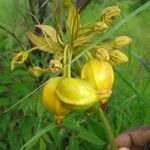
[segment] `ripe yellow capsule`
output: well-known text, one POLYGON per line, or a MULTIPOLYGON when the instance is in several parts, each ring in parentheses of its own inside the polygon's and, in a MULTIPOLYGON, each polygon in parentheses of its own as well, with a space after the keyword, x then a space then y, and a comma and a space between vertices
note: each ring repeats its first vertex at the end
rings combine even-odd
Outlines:
POLYGON ((95 91, 91 85, 87 82, 83 80, 74 78, 69 77, 71 78, 65 78, 62 80, 60 82, 57 87, 57 88, 56 92, 61 101, 72 110, 77 110, 81 111, 86 109, 88 108, 97 101, 97 97, 95 91))
POLYGON ((61 77, 57 77, 55 78, 51 78, 46 84, 43 89, 42 93, 44 106, 45 106, 47 110, 56 116, 63 116, 70 111, 70 110, 64 107, 64 106, 59 99, 56 94, 56 88, 59 83, 62 79, 61 77))
POLYGON ((101 93, 109 92, 112 88, 114 80, 114 75, 112 67, 110 63, 106 61, 98 60, 91 60, 87 62, 83 67, 81 73, 81 78, 91 83, 92 86, 97 90, 103 92, 101 93))

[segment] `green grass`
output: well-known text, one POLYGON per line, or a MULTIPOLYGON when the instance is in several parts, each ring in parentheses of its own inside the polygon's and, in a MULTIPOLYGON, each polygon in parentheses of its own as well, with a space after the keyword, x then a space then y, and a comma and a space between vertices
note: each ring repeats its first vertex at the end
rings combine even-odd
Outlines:
MULTIPOLYGON (((0 77, 0 121, 1 119, 0 128, 0 149, 4 150, 8 149, 13 150, 19 150, 23 145, 29 147, 26 149, 38 149, 42 150, 49 149, 56 149, 77 150, 92 149, 96 150, 104 148, 108 141, 103 132, 102 126, 96 114, 89 117, 86 112, 80 113, 73 113, 67 116, 63 123, 63 128, 55 127, 53 117, 43 109, 43 107, 41 103, 40 90, 39 90, 29 97, 15 109, 5 114, 1 114, 7 108, 18 102, 22 98, 39 86, 35 84, 35 79, 30 76, 25 70, 25 66, 20 67, 14 73, 10 69, 10 63, 12 55, 11 53, 15 51, 19 48, 13 38, 5 32, 1 30, 0 35, 0 49, 1 53, 0 56, 1 60, 0 65, 1 72, 0 77)), ((150 51, 149 53, 150 45, 150 35, 149 30, 150 22, 149 18, 150 14, 150 6, 148 8, 132 18, 108 36, 107 38, 114 37, 121 35, 125 35, 129 36, 133 39, 133 43, 128 48, 122 49, 129 56, 129 62, 126 64, 118 66, 114 66, 115 70, 115 82, 112 96, 109 101, 109 110, 107 115, 112 126, 114 134, 117 135, 126 129, 137 126, 150 124, 150 51)), ((114 1, 101 2, 93 0, 93 1, 82 13, 82 24, 87 24, 88 22, 92 22, 97 19, 99 10, 114 3, 119 4, 122 10, 122 16, 119 18, 118 23, 137 8, 139 7, 139 0, 133 2, 129 0, 120 2, 114 1)), ((18 22, 22 18, 18 13, 17 22, 13 23, 12 12, 18 12, 13 2, 7 4, 4 0, 0 2, 1 13, 0 11, 0 24, 12 31, 13 27, 17 24, 16 28, 18 28, 16 33, 18 38, 26 31, 21 31, 21 26, 18 22)), ((20 7, 22 6, 24 1, 21 1, 20 7)), ((25 37, 20 38, 26 42, 25 37)), ((22 12, 26 13, 24 8, 22 12)))

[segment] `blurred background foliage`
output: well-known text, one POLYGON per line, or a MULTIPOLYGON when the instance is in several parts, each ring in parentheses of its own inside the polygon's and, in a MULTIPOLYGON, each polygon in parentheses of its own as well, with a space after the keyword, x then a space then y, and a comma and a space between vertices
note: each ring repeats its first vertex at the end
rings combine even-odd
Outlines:
MULTIPOLYGON (((63 149, 70 150, 87 149, 91 150, 102 149, 107 145, 107 137, 104 136, 103 130, 96 114, 88 117, 86 112, 80 113, 72 113, 66 117, 61 128, 56 126, 51 115, 43 108, 40 94, 41 88, 34 93, 22 102, 18 107, 3 115, 4 110, 16 103, 38 87, 52 75, 47 75, 38 79, 31 76, 27 68, 31 65, 44 65, 47 63, 45 58, 50 57, 42 53, 35 52, 32 56, 34 58, 32 62, 21 65, 14 71, 11 71, 10 64, 12 56, 21 49, 20 44, 26 49, 32 46, 25 34, 28 30, 37 32, 33 25, 37 23, 36 22, 29 13, 30 12, 36 16, 41 23, 55 26, 53 5, 51 0, 12 0, 1 0, 0 3, 0 150, 13 150, 26 149, 30 150, 63 149)), ((124 130, 136 126, 150 124, 150 41, 150 34, 149 30, 150 22, 150 7, 149 7, 128 21, 112 33, 106 38, 115 37, 121 35, 126 35, 132 38, 133 42, 130 47, 123 50, 129 56, 129 62, 123 66, 114 66, 115 70, 115 82, 112 95, 109 101, 107 115, 112 126, 114 134, 117 135, 124 130)), ((117 22, 119 22, 135 10, 146 2, 146 0, 125 0, 91 0, 86 7, 82 8, 81 15, 82 23, 83 25, 96 20, 99 15, 99 10, 111 5, 119 5, 122 11, 121 15, 117 22)))

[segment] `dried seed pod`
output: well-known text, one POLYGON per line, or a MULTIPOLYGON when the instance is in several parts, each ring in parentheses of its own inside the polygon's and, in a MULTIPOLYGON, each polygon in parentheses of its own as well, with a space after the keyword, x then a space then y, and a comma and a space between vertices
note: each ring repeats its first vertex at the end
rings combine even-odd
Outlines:
POLYGON ((112 67, 110 63, 105 61, 93 60, 91 60, 87 62, 83 67, 81 73, 81 78, 91 83, 94 88, 99 91, 99 90, 102 91, 110 91, 112 88, 114 80, 114 75, 112 67))
POLYGON ((116 19, 116 16, 117 18, 120 14, 120 10, 119 6, 111 6, 113 7, 108 7, 103 10, 102 11, 101 13, 103 21, 104 22, 108 25, 112 23, 112 21, 116 19))
POLYGON ((95 91, 91 85, 87 82, 83 80, 74 78, 65 78, 58 84, 56 92, 60 100, 68 107, 72 110, 76 110, 80 111, 84 110, 88 108, 97 101, 97 99, 95 91))
POLYGON ((118 50, 113 50, 115 51, 110 52, 110 63, 115 64, 120 64, 128 62, 128 58, 125 54, 118 50))
POLYGON ((128 45, 132 42, 132 39, 126 36, 120 36, 116 38, 112 41, 112 46, 115 48, 121 48, 128 45))
POLYGON ((96 50, 95 57, 99 60, 109 61, 110 59, 110 55, 108 51, 109 50, 104 49, 106 48, 98 47, 96 50))
POLYGON ((64 107, 64 106, 56 94, 56 88, 59 83, 62 79, 61 77, 57 77, 55 78, 51 78, 45 85, 42 92, 43 101, 44 105, 48 111, 55 115, 56 116, 58 116, 54 118, 61 118, 70 111, 68 108, 64 107))

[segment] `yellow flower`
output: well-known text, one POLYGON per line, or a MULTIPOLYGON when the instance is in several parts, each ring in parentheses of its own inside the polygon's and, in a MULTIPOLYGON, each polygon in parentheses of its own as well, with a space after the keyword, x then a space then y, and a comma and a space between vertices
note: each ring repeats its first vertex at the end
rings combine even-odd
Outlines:
POLYGON ((29 52, 27 51, 22 51, 18 53, 12 58, 11 65, 11 70, 15 70, 13 69, 15 68, 17 64, 21 64, 25 62, 24 61, 28 58, 29 52))
POLYGON ((120 13, 120 9, 119 6, 111 6, 113 7, 108 7, 103 10, 102 11, 101 13, 104 24, 105 22, 107 25, 111 24, 114 19, 116 19, 116 17, 118 17, 120 13))

